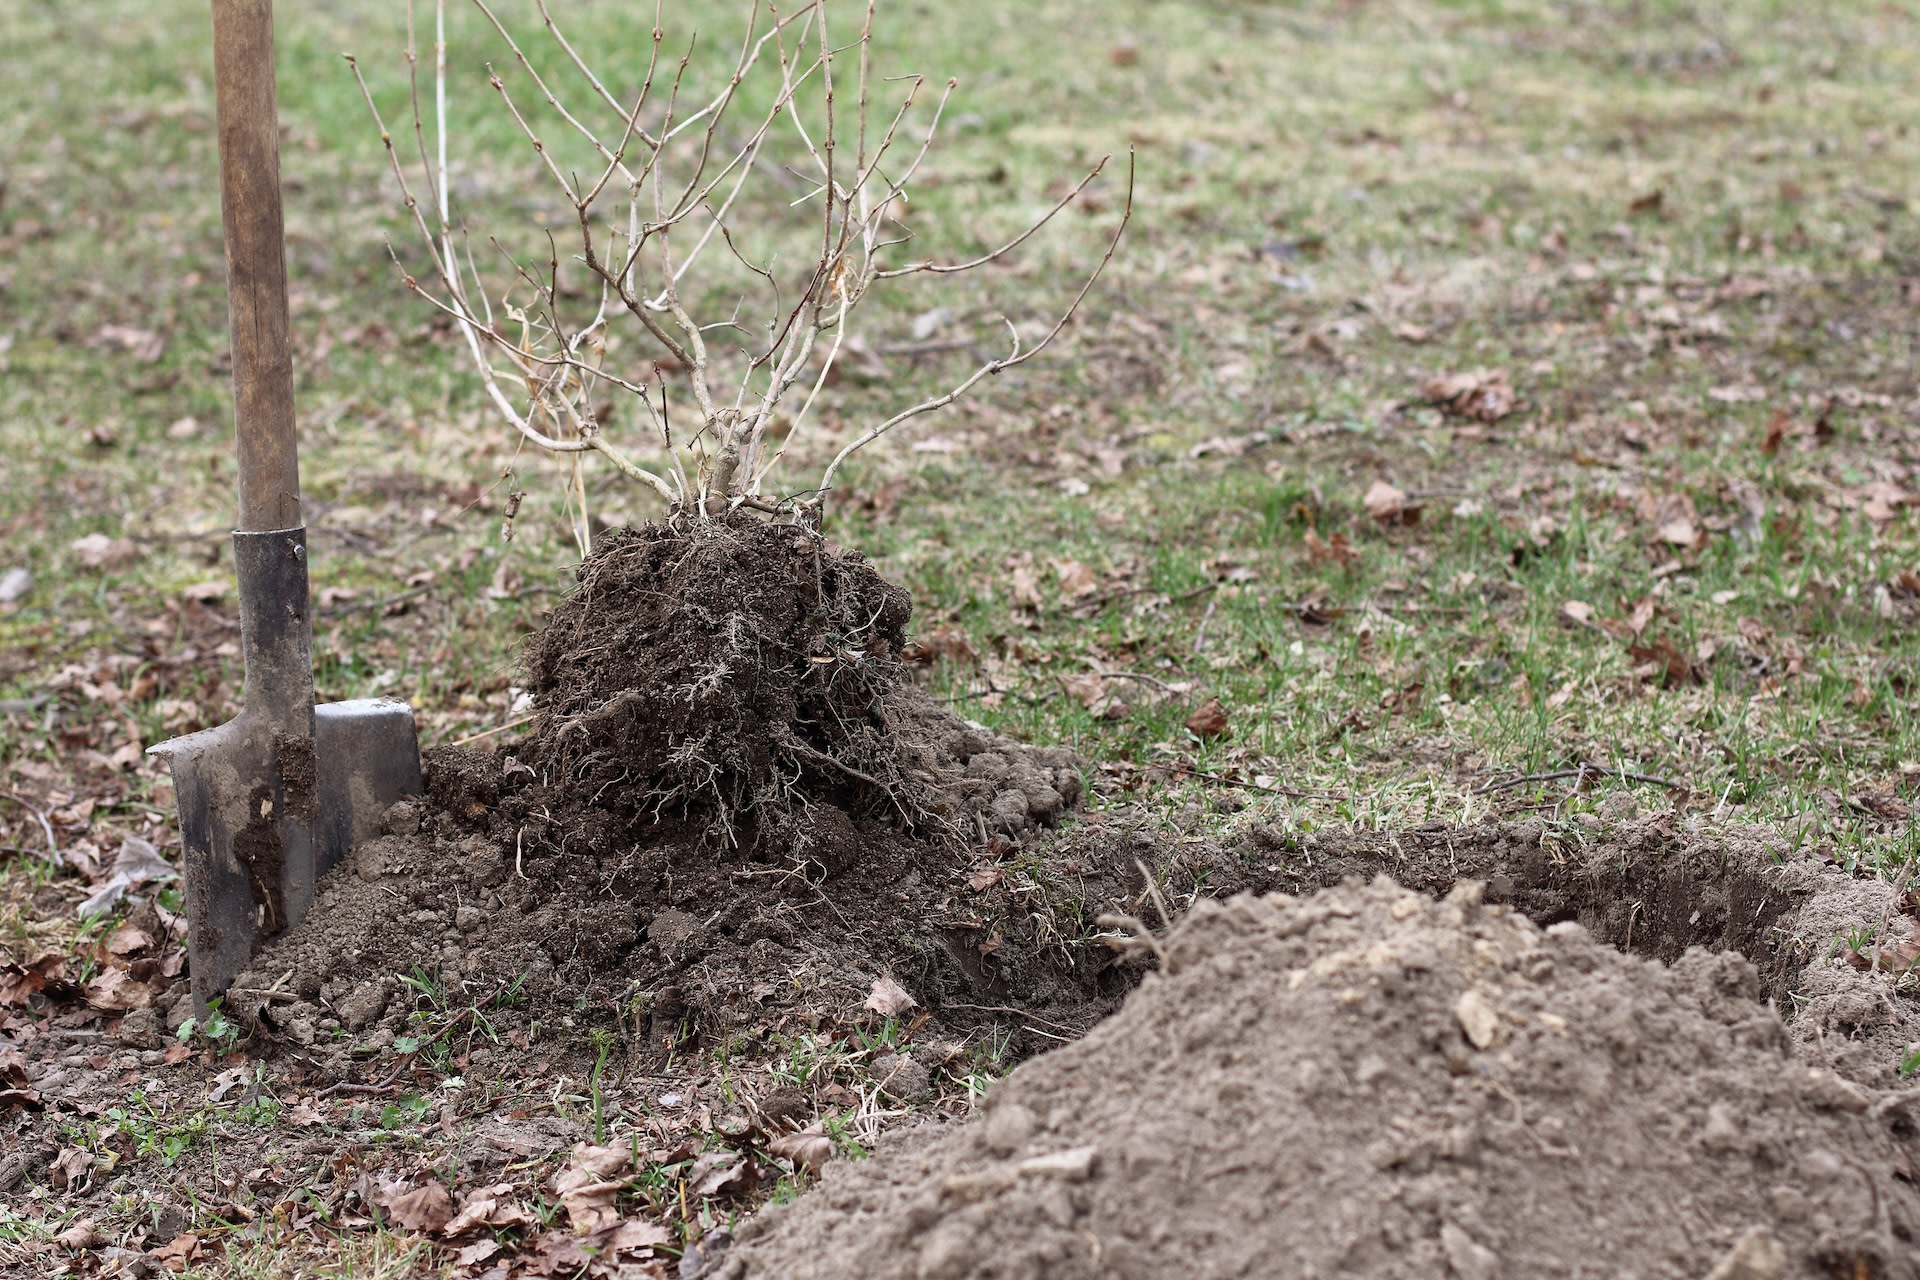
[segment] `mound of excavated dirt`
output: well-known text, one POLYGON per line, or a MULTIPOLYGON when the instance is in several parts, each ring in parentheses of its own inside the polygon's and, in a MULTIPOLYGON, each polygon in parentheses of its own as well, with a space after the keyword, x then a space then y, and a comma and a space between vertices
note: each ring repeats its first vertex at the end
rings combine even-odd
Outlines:
POLYGON ((1570 920, 1544 930, 1463 883, 1440 903, 1381 878, 1297 899, 1280 894, 1201 903, 1164 939, 1164 968, 1082 1041, 1024 1064, 992 1092, 982 1117, 942 1136, 907 1141, 867 1162, 832 1167, 820 1191, 750 1222, 722 1274, 736 1277, 1004 1278, 1285 1276, 1686 1278, 1905 1277, 1920 1274, 1908 1094, 1874 1096, 1797 1056, 1750 963, 1736 954, 1688 950, 1671 967, 1611 950, 1570 920))
POLYGON ((540 716, 536 733, 493 754, 441 749, 426 759, 427 797, 394 807, 384 837, 365 843, 323 883, 306 921, 266 949, 235 985, 231 1006, 309 1049, 322 1076, 349 1072, 352 1052, 387 1043, 428 996, 405 977, 429 978, 455 1009, 505 996, 546 1025, 579 1012, 659 1051, 744 1029, 831 1025, 859 1017, 881 978, 897 984, 947 1032, 1000 1023, 1014 1031, 1016 1052, 1076 1034, 1118 1002, 1113 952, 1032 907, 1050 873, 1022 850, 1081 799, 1080 761, 1069 751, 1013 744, 954 716, 910 681, 898 658, 912 601, 858 558, 801 529, 756 520, 653 527, 616 535, 580 570, 580 586, 529 645, 527 662, 540 716), (1000 864, 1024 857, 1037 864, 1015 875, 1000 864))
POLYGON ((1484 881, 1486 900, 1520 910, 1542 925, 1575 920, 1601 941, 1635 954, 1670 962, 1694 947, 1740 952, 1758 968, 1762 993, 1787 1015, 1790 1035, 1810 1058, 1870 1087, 1895 1087, 1903 1060, 1920 1049, 1920 1011, 1909 959, 1920 946, 1920 906, 1869 873, 1855 875, 1820 854, 1820 841, 1775 828, 1667 811, 1641 817, 1629 796, 1615 793, 1603 821, 1552 826, 1537 819, 1380 832, 1331 830, 1290 835, 1253 823, 1229 841, 1168 840, 1115 820, 1065 831, 1048 850, 1050 860, 1076 859, 1097 873, 1081 890, 1086 899, 1151 913, 1143 870, 1150 873, 1177 912, 1201 897, 1226 897, 1238 892, 1302 894, 1384 872, 1404 886, 1440 897, 1462 879, 1484 881), (1848 939, 1879 938, 1883 973, 1870 972, 1873 947, 1856 953, 1848 939))

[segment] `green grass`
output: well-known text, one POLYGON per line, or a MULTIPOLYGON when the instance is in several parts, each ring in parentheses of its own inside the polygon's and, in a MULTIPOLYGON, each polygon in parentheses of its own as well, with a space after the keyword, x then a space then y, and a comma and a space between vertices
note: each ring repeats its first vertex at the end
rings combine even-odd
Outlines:
MULTIPOLYGON (((1790 824, 1845 863, 1912 860, 1920 578, 1920 529, 1900 494, 1920 489, 1912 303, 1920 293, 1919 4, 1435 0, 1008 4, 881 6, 878 65, 961 82, 911 212, 916 248, 957 257, 1012 232, 1102 154, 1135 153, 1136 209, 1122 252, 1059 348, 859 458, 828 529, 913 590, 921 636, 951 628, 980 658, 935 665, 933 691, 1000 731, 1083 750, 1100 803, 1142 804, 1188 832, 1256 818, 1287 830, 1459 823, 1538 809, 1573 822, 1618 791, 1717 820, 1790 824), (1433 374, 1503 368, 1523 407, 1490 427, 1442 415, 1418 391, 1433 374), (1376 481, 1409 495, 1418 523, 1383 525, 1364 504, 1376 481), (1216 696, 1229 730, 1202 740, 1187 720, 1216 696), (1590 767, 1598 778, 1492 784, 1590 767), (1683 517, 1700 537, 1683 547, 1662 530, 1683 517)), ((196 3, 32 2, 0 11, 12 68, 0 98, 0 569, 30 569, 33 591, 0 609, 0 702, 52 701, 0 715, 2 787, 56 817, 62 846, 140 833, 177 846, 166 780, 128 748, 228 717, 240 690, 231 601, 189 589, 224 580, 233 482, 206 14, 196 3), (123 541, 104 567, 82 565, 72 543, 88 533, 123 541), (112 345, 133 328, 165 338, 156 359, 112 345)), ((573 559, 556 466, 517 451, 487 415, 475 380, 396 281, 384 237, 410 252, 378 141, 339 52, 359 54, 384 112, 405 111, 401 13, 363 1, 280 12, 281 83, 303 460, 321 615, 315 650, 321 696, 403 693, 433 743, 497 729, 513 715, 516 645, 566 582, 573 559), (499 537, 506 490, 528 492, 511 543, 499 537)), ((1119 217, 1113 173, 1005 269, 876 296, 860 332, 884 350, 936 306, 988 351, 1004 314, 1030 324, 1069 299, 1119 217)), ((484 88, 483 60, 510 61, 458 5, 451 21, 463 207, 478 233, 534 244, 557 209, 533 158, 484 88)), ((965 374, 966 353, 889 357, 887 378, 836 385, 787 478, 798 486, 856 428, 965 374)), ((15 852, 0 917, 12 953, 74 940, 49 871, 15 852)), ((583 0, 557 9, 621 80, 646 57, 644 10, 583 0)), ((595 510, 611 521, 651 517, 656 504, 603 468, 588 474, 595 510)), ((415 1261, 384 1236, 323 1274, 397 1274, 415 1261)), ((786 194, 776 183, 750 211, 751 234, 781 244, 786 194)), ((36 817, 0 803, 0 846, 43 848, 36 817)), ((690 75, 720 69, 730 21, 703 31, 690 75)), ((1005 1065, 983 1049, 952 1073, 978 1089, 1005 1065)), ((796 1039, 786 1072, 804 1082, 825 1050, 796 1039)), ((0 1220, 0 1247, 37 1236, 0 1220)))

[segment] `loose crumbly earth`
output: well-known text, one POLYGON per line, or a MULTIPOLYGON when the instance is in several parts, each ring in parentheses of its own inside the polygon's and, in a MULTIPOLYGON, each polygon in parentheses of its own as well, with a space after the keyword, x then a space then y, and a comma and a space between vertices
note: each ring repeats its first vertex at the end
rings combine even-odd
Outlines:
POLYGON ((954 716, 913 683, 899 658, 913 602, 860 559, 802 528, 753 518, 652 525, 611 535, 580 571, 580 585, 529 644, 526 665, 540 716, 531 736, 494 753, 437 751, 426 762, 428 797, 393 809, 383 838, 362 845, 323 886, 305 923, 272 946, 235 985, 234 1005, 295 1042, 324 1076, 348 1070, 349 1046, 319 1034, 330 1019, 351 1035, 401 1028, 421 982, 444 990, 456 1008, 510 994, 516 1004, 614 1024, 658 1053, 745 1032, 846 1022, 889 980, 952 1033, 1002 1023, 1024 1051, 1077 1033, 1115 1005, 1114 955, 1085 927, 1049 931, 1019 899, 1031 883, 1007 877, 997 864, 1082 799, 1081 762, 1071 751, 1012 744, 954 716))
POLYGON ((1466 881, 1439 903, 1382 877, 1300 898, 1277 894, 1201 903, 1163 940, 1164 963, 1118 1014, 1078 1043, 1025 1064, 993 1091, 983 1115, 954 1132, 831 1171, 821 1191, 756 1219, 722 1273, 734 1277, 1092 1278, 1117 1276, 1640 1277, 1915 1276, 1920 1203, 1911 1184, 1916 1134, 1903 1093, 1879 1099, 1797 1055, 1753 965, 1736 953, 1689 949, 1670 966, 1613 951, 1570 920, 1543 930, 1517 911, 1481 903, 1480 885, 1466 881))

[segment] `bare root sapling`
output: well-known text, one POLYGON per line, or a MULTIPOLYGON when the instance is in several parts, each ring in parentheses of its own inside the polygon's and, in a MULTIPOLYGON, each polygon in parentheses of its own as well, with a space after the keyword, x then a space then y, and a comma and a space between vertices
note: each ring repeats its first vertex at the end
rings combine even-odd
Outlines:
POLYGON ((394 138, 356 62, 353 69, 380 132, 427 265, 389 248, 406 284, 452 324, 496 414, 525 445, 564 461, 575 536, 583 555, 591 550, 584 460, 596 453, 675 512, 710 517, 746 508, 819 527, 846 459, 909 420, 951 404, 987 378, 1031 360, 1058 337, 1113 256, 1132 212, 1131 170, 1125 209, 1103 255, 1051 326, 1031 342, 1009 320, 1005 351, 945 389, 814 448, 829 459, 809 484, 782 488, 775 473, 804 432, 821 430, 814 409, 837 366, 858 348, 856 317, 877 286, 914 275, 962 275, 1007 257, 1071 203, 1105 170, 1105 157, 1030 225, 987 252, 951 263, 917 255, 899 217, 932 146, 956 83, 949 79, 929 103, 924 76, 882 79, 872 69, 873 4, 866 5, 855 34, 838 45, 827 0, 751 11, 723 84, 700 92, 691 49, 669 58, 658 9, 645 71, 633 92, 617 96, 541 0, 536 0, 548 47, 535 59, 486 0, 471 0, 513 63, 505 75, 489 63, 488 83, 569 212, 537 258, 494 239, 479 251, 451 197, 445 0, 436 0, 431 146, 408 7, 411 146, 394 138), (790 212, 790 225, 769 228, 759 221, 771 202, 790 212), (782 263, 781 248, 805 244, 797 273, 782 263), (607 411, 619 403, 624 424, 616 442, 607 411), (761 198, 770 184, 792 188, 776 203, 761 198))

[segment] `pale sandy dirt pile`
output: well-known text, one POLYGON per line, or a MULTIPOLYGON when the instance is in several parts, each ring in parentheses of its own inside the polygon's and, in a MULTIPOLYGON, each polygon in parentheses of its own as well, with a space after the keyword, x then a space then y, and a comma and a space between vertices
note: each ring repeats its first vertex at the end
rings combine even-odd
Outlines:
POLYGON ((1915 1133, 1904 1094, 1868 1092, 1797 1053, 1746 958, 1694 948, 1670 966, 1611 950, 1571 920, 1544 930, 1464 883, 1439 902, 1380 878, 1296 899, 1280 894, 1201 903, 1164 939, 1164 966, 1086 1039, 1025 1064, 994 1089, 981 1116, 960 1128, 908 1138, 870 1160, 831 1168, 820 1190, 749 1223, 721 1273, 734 1278, 912 1277, 916 1280, 1273 1276, 1678 1278, 1905 1277, 1920 1274, 1920 1202, 1911 1185, 1915 1133))

